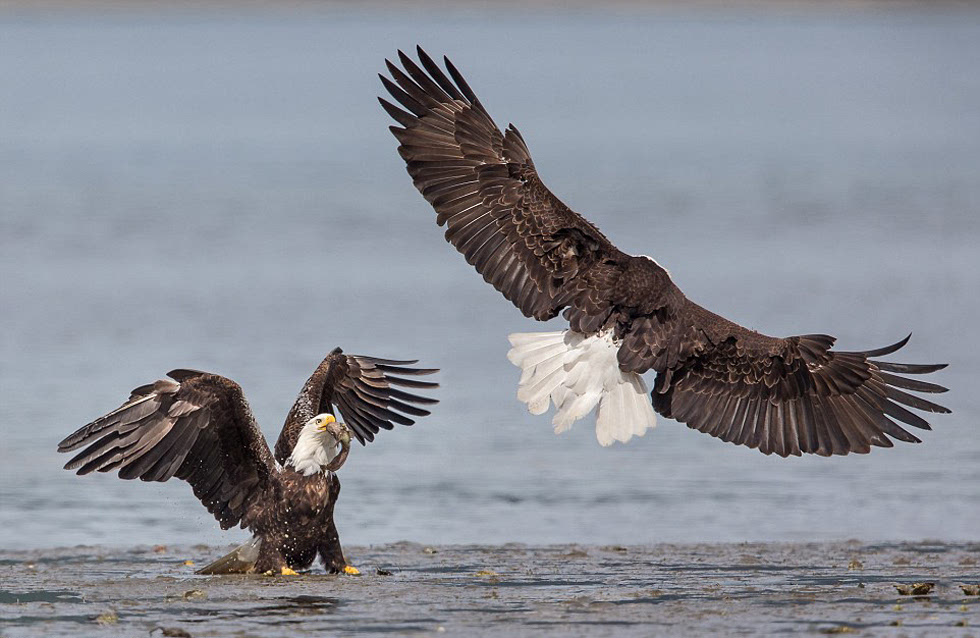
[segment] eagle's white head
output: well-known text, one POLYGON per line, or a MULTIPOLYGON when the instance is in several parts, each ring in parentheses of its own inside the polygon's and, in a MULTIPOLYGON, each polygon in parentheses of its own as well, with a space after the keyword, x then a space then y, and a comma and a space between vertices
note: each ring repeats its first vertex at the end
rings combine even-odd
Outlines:
POLYGON ((316 416, 307 421, 302 428, 296 443, 286 465, 294 467, 296 471, 308 476, 321 472, 338 470, 343 464, 349 451, 350 441, 350 432, 346 425, 337 421, 332 414, 324 413, 316 416))

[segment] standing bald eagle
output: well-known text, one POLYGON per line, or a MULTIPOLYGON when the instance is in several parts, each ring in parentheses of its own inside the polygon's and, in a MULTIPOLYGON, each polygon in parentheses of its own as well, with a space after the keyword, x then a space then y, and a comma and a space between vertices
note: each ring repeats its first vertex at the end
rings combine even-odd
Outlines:
POLYGON ((604 446, 642 434, 656 424, 654 411, 723 440, 780 455, 866 453, 873 446, 892 447, 891 438, 909 442, 920 441, 896 422, 928 430, 929 423, 903 406, 931 412, 950 412, 945 408, 904 391, 943 392, 946 388, 895 374, 923 374, 942 369, 945 365, 913 365, 876 360, 903 347, 909 338, 882 349, 848 352, 832 350, 835 338, 821 334, 776 338, 748 330, 689 301, 662 267, 650 257, 628 255, 617 249, 595 226, 561 202, 540 180, 523 137, 512 124, 502 133, 457 69, 445 58, 446 73, 419 47, 420 65, 399 51, 401 68, 386 60, 391 79, 380 76, 385 87, 401 108, 381 98, 381 105, 400 126, 391 127, 416 188, 434 208, 447 240, 500 292, 526 316, 548 321, 563 310, 571 329, 558 333, 511 334, 509 359, 523 370, 517 396, 537 415, 555 405, 554 427, 559 433, 595 408, 597 441, 604 446), (650 402, 642 374, 652 369, 657 374, 650 402))
POLYGON ((439 384, 409 378, 438 371, 404 366, 418 363, 344 354, 338 347, 324 359, 307 381, 287 417, 273 452, 268 446, 237 383, 219 375, 189 370, 173 370, 168 378, 136 388, 122 406, 76 431, 59 443, 59 453, 87 446, 64 466, 80 474, 117 471, 120 478, 163 482, 175 476, 185 481, 225 530, 237 524, 252 531, 254 539, 204 569, 200 573, 265 572, 288 574, 309 566, 318 554, 328 572, 357 573, 345 560, 332 515, 341 484, 334 473, 347 459, 351 435, 363 445, 382 429, 393 429, 393 423, 413 425, 412 418, 430 414, 419 406, 438 402, 397 388, 435 389, 439 384), (336 422, 334 406, 339 408, 347 424, 336 422))

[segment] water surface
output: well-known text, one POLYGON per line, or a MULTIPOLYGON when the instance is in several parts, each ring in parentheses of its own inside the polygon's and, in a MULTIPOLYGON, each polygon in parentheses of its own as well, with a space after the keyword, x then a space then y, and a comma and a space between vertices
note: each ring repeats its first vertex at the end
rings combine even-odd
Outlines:
POLYGON ((664 541, 883 539, 975 539, 980 525, 980 448, 976 319, 980 305, 980 13, 686 13, 672 11, 451 13, 327 9, 241 13, 0 14, 0 348, 0 548, 228 542, 245 534, 223 533, 181 482, 149 485, 64 472, 54 446, 64 435, 119 404, 132 388, 179 366, 215 371, 239 381, 270 440, 310 370, 337 344, 351 352, 420 359, 442 369, 439 410, 417 426, 384 433, 371 447, 352 451, 336 516, 343 541, 361 545, 406 539, 428 543, 646 543, 664 541), (521 128, 548 185, 626 251, 654 255, 694 301, 770 335, 830 332, 849 350, 882 346, 915 331, 900 361, 952 363, 936 380, 954 389, 942 398, 955 414, 936 418, 922 445, 901 445, 863 457, 778 459, 717 441, 670 420, 630 445, 601 449, 587 426, 555 438, 546 419, 529 416, 514 397, 518 373, 505 359, 507 333, 543 329, 521 316, 445 243, 430 208, 411 187, 376 99, 384 57, 418 42, 452 55, 502 126, 512 120, 521 128))

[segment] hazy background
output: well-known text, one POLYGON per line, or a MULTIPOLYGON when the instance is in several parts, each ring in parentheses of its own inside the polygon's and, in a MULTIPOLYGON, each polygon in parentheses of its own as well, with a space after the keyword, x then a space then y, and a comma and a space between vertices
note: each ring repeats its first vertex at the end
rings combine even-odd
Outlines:
POLYGON ((109 544, 231 542, 245 533, 222 533, 182 482, 150 485, 64 472, 55 445, 64 435, 121 403, 131 389, 179 366, 211 370, 240 381, 267 436, 273 440, 302 382, 331 347, 387 357, 415 357, 443 369, 437 411, 416 426, 384 433, 369 448, 356 448, 344 469, 336 522, 347 545, 391 541, 628 543, 690 540, 975 539, 980 528, 980 371, 976 348, 980 282, 980 11, 970 8, 806 7, 681 9, 624 4, 611 9, 386 7, 302 6, 285 9, 104 9, 44 11, 7 5, 0 12, 0 548, 109 544), (520 125, 547 184, 625 250, 656 256, 691 298, 747 326, 777 335, 829 331, 843 348, 870 349, 916 333, 897 361, 952 364, 933 379, 954 389, 941 399, 955 414, 936 417, 922 445, 873 450, 870 456, 781 460, 726 444, 667 419, 643 439, 603 450, 587 424, 555 438, 548 417, 531 417, 514 397, 519 373, 505 359, 508 332, 562 328, 527 321, 445 244, 430 208, 411 186, 376 98, 384 58, 418 43, 453 58, 499 123, 520 125))

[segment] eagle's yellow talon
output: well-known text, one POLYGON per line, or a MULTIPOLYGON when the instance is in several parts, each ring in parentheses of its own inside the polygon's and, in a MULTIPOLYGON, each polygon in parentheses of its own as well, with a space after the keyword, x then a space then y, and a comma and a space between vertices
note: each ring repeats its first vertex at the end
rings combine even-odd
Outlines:
POLYGON ((344 567, 343 571, 345 574, 352 575, 359 575, 360 571, 356 568, 350 565, 348 565, 344 567))
POLYGON ((286 576, 297 576, 299 575, 296 571, 284 565, 281 569, 281 575, 286 576))

